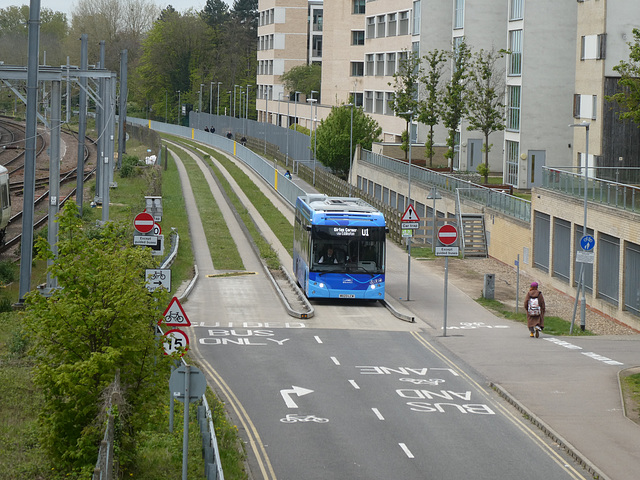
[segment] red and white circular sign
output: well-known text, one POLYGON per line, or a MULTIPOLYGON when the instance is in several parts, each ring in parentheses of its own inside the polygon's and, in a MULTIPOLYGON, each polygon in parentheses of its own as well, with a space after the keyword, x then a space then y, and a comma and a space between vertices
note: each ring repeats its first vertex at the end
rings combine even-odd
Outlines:
POLYGON ((154 227, 154 220, 152 215, 145 212, 137 214, 134 220, 134 226, 137 231, 141 233, 148 233, 152 231, 154 227))
POLYGON ((458 232, 455 226, 447 224, 439 228, 437 233, 438 239, 442 244, 447 245, 451 245, 457 241, 458 236, 458 232))
POLYGON ((183 356, 189 348, 189 340, 187 334, 182 331, 178 329, 173 329, 166 332, 163 336, 163 341, 164 351, 165 355, 171 355, 175 353, 179 352, 179 356, 183 356), (182 350, 178 350, 181 348, 182 350))

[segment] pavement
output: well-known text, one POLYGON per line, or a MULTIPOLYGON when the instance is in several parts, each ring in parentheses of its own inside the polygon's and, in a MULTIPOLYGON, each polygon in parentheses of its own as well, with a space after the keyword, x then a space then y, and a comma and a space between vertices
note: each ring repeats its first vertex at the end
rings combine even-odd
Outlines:
MULTIPOLYGON (((446 290, 442 273, 430 263, 411 260, 409 289, 408 259, 405 249, 391 242, 387 242, 387 266, 386 289, 387 301, 400 312, 414 316, 427 335, 454 359, 461 360, 485 380, 487 386, 495 390, 579 462, 595 479, 628 480, 640 476, 640 426, 625 417, 619 384, 618 372, 640 365, 640 335, 575 337, 554 337, 543 332, 539 339, 531 338, 525 325, 498 317, 482 307, 454 283, 448 283, 446 290)), ((276 249, 284 266, 292 264, 289 255, 268 228, 261 226, 263 233, 276 249)), ((291 216, 291 211, 267 185, 249 171, 245 170, 281 210, 291 216)), ((204 232, 192 229, 192 240, 195 246, 204 232)), ((295 176, 294 181, 308 192, 315 191, 295 176)), ((192 197, 187 200, 187 209, 195 208, 195 201, 192 197)))

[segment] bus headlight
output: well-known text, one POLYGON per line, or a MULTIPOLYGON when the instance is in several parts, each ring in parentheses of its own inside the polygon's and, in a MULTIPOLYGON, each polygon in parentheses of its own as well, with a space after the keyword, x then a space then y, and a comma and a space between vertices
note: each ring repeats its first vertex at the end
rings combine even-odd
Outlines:
POLYGON ((325 287, 324 283, 319 283, 318 286, 320 288, 325 288, 325 287))
POLYGON ((375 284, 371 284, 370 287, 372 290, 376 288, 376 285, 375 284))

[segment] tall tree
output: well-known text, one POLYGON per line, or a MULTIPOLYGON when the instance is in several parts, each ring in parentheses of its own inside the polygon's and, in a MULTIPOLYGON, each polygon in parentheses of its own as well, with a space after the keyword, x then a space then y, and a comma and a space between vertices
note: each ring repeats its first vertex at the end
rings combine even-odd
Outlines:
POLYGON ((451 163, 450 167, 453 167, 453 160, 455 156, 455 148, 458 137, 458 131, 462 118, 466 115, 467 111, 465 92, 467 87, 469 72, 469 65, 471 58, 471 52, 466 42, 463 37, 461 42, 454 47, 451 54, 452 66, 451 79, 446 83, 444 91, 443 100, 442 120, 445 127, 448 131, 448 136, 446 142, 448 149, 445 155, 451 163))
POLYGON ((313 65, 300 65, 293 67, 279 78, 287 91, 293 92, 298 91, 308 97, 310 96, 311 91, 320 91, 321 83, 321 65, 311 64, 313 65))
POLYGON ((429 130, 425 144, 425 155, 429 160, 429 166, 433 167, 434 143, 434 126, 438 124, 442 107, 441 102, 441 81, 443 72, 443 68, 447 58, 446 52, 435 49, 427 54, 423 58, 425 61, 424 74, 421 78, 421 81, 424 86, 424 98, 418 103, 418 121, 429 126, 429 130))
MULTIPOLYGON (((27 295, 25 322, 34 362, 34 380, 42 389, 44 404, 41 422, 43 430, 38 437, 49 453, 52 462, 59 471, 76 474, 94 470, 97 447, 103 436, 104 426, 99 419, 102 392, 113 380, 118 370, 130 413, 128 427, 123 428, 120 449, 124 454, 131 450, 133 438, 149 407, 150 396, 165 384, 167 361, 154 335, 154 326, 162 317, 161 305, 166 305, 169 296, 164 292, 149 294, 144 283, 144 269, 154 266, 150 251, 130 245, 130 234, 125 226, 109 223, 99 230, 83 228, 76 205, 71 202, 66 204, 59 217, 58 255, 54 258, 45 239, 39 240, 38 246, 41 257, 51 259, 50 274, 57 279, 59 287, 48 298, 35 291, 27 295)), ((72 478, 88 478, 79 474, 72 478)))
POLYGON ((504 51, 488 50, 481 50, 473 55, 472 62, 469 73, 469 83, 466 98, 469 114, 468 118, 469 122, 467 129, 481 131, 484 136, 484 168, 480 169, 486 183, 488 179, 489 167, 489 153, 492 146, 489 142, 489 135, 494 132, 505 130, 505 106, 503 102, 505 94, 504 68, 498 67, 497 62, 504 57, 504 51))
POLYGON ((629 61, 622 60, 619 64, 613 67, 613 70, 620 74, 620 79, 618 82, 619 91, 613 95, 605 97, 607 100, 617 102, 623 110, 619 115, 620 119, 630 119, 640 127, 640 29, 634 27, 633 32, 633 42, 628 42, 629 50, 629 61))
MULTIPOLYGON (((324 165, 330 168, 339 175, 347 178, 350 168, 351 122, 351 107, 344 105, 332 107, 330 114, 320 122, 315 132, 317 148, 317 159, 324 165)), ((364 148, 370 150, 373 142, 378 140, 382 130, 375 120, 358 108, 353 108, 353 145, 360 144, 364 148)), ((315 140, 312 135, 312 143, 315 140)))
POLYGON ((214 28, 223 26, 230 18, 229 7, 223 0, 207 0, 207 1, 201 15, 203 19, 209 26, 214 28))
POLYGON ((398 70, 393 74, 394 82, 387 84, 394 87, 394 92, 392 108, 396 116, 403 118, 406 124, 402 147, 405 152, 405 161, 407 158, 407 153, 410 140, 409 125, 412 118, 417 118, 418 114, 418 94, 419 82, 421 74, 420 59, 418 55, 410 52, 407 57, 399 61, 398 70))

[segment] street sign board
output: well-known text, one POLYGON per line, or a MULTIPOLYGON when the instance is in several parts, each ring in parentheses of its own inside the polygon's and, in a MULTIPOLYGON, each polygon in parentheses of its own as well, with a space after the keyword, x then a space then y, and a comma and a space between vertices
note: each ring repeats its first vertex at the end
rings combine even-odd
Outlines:
POLYGON ((595 242, 595 238, 591 235, 584 235, 583 237, 582 235, 580 242, 581 248, 585 251, 590 251, 594 248, 595 242))
POLYGON ((137 215, 134 219, 134 226, 137 231, 143 234, 148 233, 152 231, 154 226, 154 220, 153 216, 146 212, 142 212, 137 215))
POLYGON ((584 263, 593 264, 594 262, 594 256, 595 256, 593 251, 576 251, 576 262, 580 263, 584 263))
POLYGON ((441 226, 438 230, 437 236, 439 241, 443 244, 448 246, 453 244, 457 241, 458 237, 458 232, 455 226, 448 224, 441 226))
POLYGON ((435 249, 435 255, 438 256, 458 256, 459 254, 459 247, 455 246, 436 246, 435 249))
POLYGON ((163 336, 163 343, 165 355, 170 355, 178 353, 181 358, 186 352, 189 348, 189 340, 187 334, 182 331, 178 329, 173 329, 166 332, 163 336), (178 349, 180 348, 184 349, 181 351, 178 349))
POLYGON ((413 235, 413 230, 411 229, 402 229, 402 236, 403 238, 408 237, 412 237, 413 235))
POLYGON ((167 291, 171 291, 171 269, 146 269, 145 271, 146 287, 150 293, 161 287, 166 289, 167 291))
POLYGON ((420 219, 415 210, 413 206, 414 205, 409 204, 406 209, 401 219, 402 222, 418 222, 421 220, 420 219))
POLYGON ((159 240, 158 236, 152 235, 134 235, 134 245, 140 246, 157 247, 159 240))
POLYGON ((163 312, 165 325, 170 326, 191 326, 190 321, 187 316, 177 297, 173 297, 164 313, 163 312))
MULTIPOLYGON (((195 366, 189 366, 189 403, 194 403, 205 393, 206 387, 206 379, 203 373, 195 366)), ((185 384, 186 366, 182 364, 180 367, 173 371, 170 377, 169 384, 171 395, 177 400, 184 403, 185 397, 185 384)))
POLYGON ((401 228, 404 229, 416 229, 420 228, 419 222, 403 222, 405 221, 401 222, 401 228))
POLYGON ((154 223, 153 229, 152 229, 151 233, 154 235, 160 235, 162 234, 162 230, 160 225, 158 223, 154 223))

